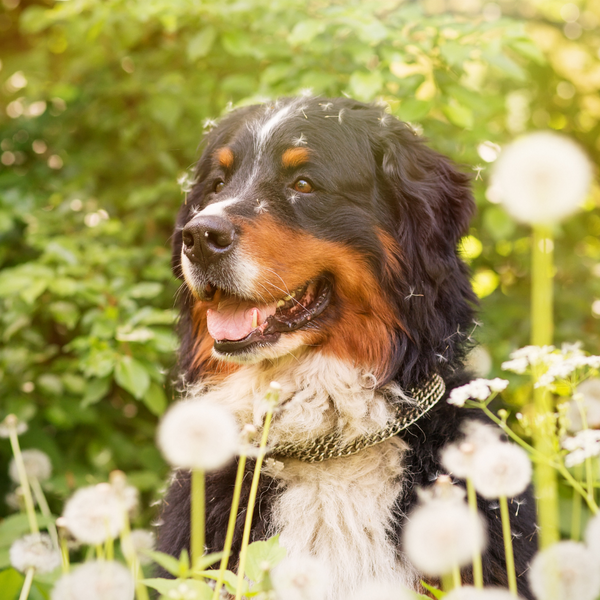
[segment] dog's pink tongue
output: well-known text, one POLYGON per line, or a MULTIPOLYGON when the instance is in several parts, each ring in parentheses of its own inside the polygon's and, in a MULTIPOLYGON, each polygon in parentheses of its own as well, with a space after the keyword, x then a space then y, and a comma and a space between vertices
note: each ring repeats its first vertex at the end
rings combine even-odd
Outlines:
POLYGON ((217 310, 207 309, 207 324, 208 332, 214 340, 228 340, 233 341, 243 339, 254 329, 263 324, 268 317, 276 313, 276 302, 269 305, 257 306, 252 302, 230 298, 219 303, 217 310), (252 326, 256 316, 256 327, 252 326))

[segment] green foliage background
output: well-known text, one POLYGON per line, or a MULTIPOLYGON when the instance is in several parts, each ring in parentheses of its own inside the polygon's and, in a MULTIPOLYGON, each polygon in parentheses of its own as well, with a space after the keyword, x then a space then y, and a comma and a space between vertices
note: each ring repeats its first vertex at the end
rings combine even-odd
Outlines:
MULTIPOLYGON (((527 343, 529 332, 529 231, 484 197, 490 166, 478 154, 479 145, 487 141, 502 145, 524 131, 551 128, 578 139, 596 164, 600 150, 600 6, 579 0, 579 17, 572 23, 562 0, 485 3, 474 0, 397 1, 303 0, 3 0, 0 16, 0 418, 12 411, 29 421, 29 432, 22 437, 23 447, 40 447, 51 456, 56 472, 50 484, 55 508, 76 486, 105 479, 111 469, 122 468, 150 500, 161 486, 167 469, 154 445, 154 425, 171 397, 176 341, 173 334, 175 282, 169 270, 169 240, 176 211, 184 196, 177 181, 193 166, 203 129, 230 107, 309 89, 326 97, 348 94, 362 100, 384 99, 394 114, 422 129, 433 145, 472 171, 479 212, 464 248, 482 301, 482 323, 476 334, 493 355, 495 371, 510 350, 527 343)), ((600 296, 600 199, 596 188, 582 213, 556 228, 557 342, 582 340, 588 350, 599 353, 599 312, 591 309, 600 296)), ((8 510, 1 501, 10 488, 5 469, 10 453, 7 440, 0 440, 0 514, 8 510)))

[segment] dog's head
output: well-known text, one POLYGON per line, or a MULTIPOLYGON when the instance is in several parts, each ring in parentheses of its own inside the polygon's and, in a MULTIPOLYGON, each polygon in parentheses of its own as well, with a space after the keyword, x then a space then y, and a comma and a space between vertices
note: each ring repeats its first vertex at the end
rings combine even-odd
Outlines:
POLYGON ((269 361, 304 350, 332 355, 375 373, 381 383, 395 377, 405 385, 414 385, 435 371, 443 373, 461 363, 465 335, 472 326, 472 297, 467 270, 456 254, 457 242, 466 230, 474 208, 467 177, 456 170, 448 159, 427 148, 409 127, 378 108, 348 99, 295 98, 233 111, 208 135, 205 150, 197 166, 196 183, 180 212, 174 238, 173 269, 189 291, 185 299, 186 327, 192 337, 184 342, 183 365, 193 372, 212 370, 221 360, 235 363, 269 361))

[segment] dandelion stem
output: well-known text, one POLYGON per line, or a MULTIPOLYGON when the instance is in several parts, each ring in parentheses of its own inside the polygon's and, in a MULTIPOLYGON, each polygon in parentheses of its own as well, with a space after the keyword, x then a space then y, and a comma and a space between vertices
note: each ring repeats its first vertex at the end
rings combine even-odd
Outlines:
POLYGON ((453 590, 455 586, 454 581, 454 577, 453 573, 449 573, 442 576, 441 581, 442 590, 447 593, 453 590))
POLYGON ((68 574, 70 570, 70 560, 67 540, 64 535, 61 535, 60 540, 60 547, 62 562, 61 560, 62 570, 63 574, 68 574))
POLYGON ((512 595, 517 597, 517 591, 516 574, 515 570, 510 519, 507 500, 506 496, 501 496, 499 500, 501 512, 502 527, 503 533, 505 552, 507 574, 508 578, 509 590, 512 595))
POLYGON ((27 600, 32 586, 33 579, 35 572, 35 568, 31 567, 26 570, 26 575, 23 586, 20 593, 19 600, 27 600))
MULTIPOLYGON (((551 344, 553 337, 553 271, 552 232, 550 226, 537 224, 533 226, 532 247, 532 262, 531 329, 532 345, 542 346, 551 344)), ((535 481, 540 529, 540 545, 542 549, 558 541, 558 494, 556 472, 549 464, 539 463, 535 469, 535 481)), ((533 438, 534 436, 534 447, 545 456, 550 457, 554 454, 553 450, 555 438, 554 423, 552 416, 552 397, 547 389, 534 386, 534 406, 535 412, 533 438)), ((534 385, 537 378, 534 367, 534 385)))
MULTIPOLYGON (((480 551, 476 550, 473 555, 473 578, 475 587, 481 589, 483 588, 483 583, 482 560, 480 551)), ((469 507, 474 516, 477 517, 478 513, 476 492, 472 482, 471 478, 467 478, 467 494, 469 507)))
POLYGON ((31 532, 35 534, 39 533, 39 529, 29 483, 18 439, 17 428, 17 417, 13 415, 9 415, 5 420, 9 430, 10 441, 17 469, 25 503, 26 511, 31 532))
POLYGON ((205 538, 205 474, 204 470, 198 469, 193 469, 191 477, 191 544, 192 568, 195 568, 204 554, 205 538))
POLYGON ((261 470, 269 431, 274 408, 278 402, 280 386, 274 387, 275 384, 271 384, 271 389, 268 394, 267 399, 269 406, 265 419, 259 451, 256 461, 250 492, 247 509, 241 548, 239 558, 238 576, 235 600, 240 600, 242 595, 246 558, 249 541, 254 510, 261 470))
POLYGON ((120 533, 121 549, 133 576, 135 580, 136 594, 137 600, 149 600, 149 595, 146 586, 140 581, 143 577, 143 573, 140 564, 135 548, 131 539, 131 529, 128 511, 123 505, 123 526, 120 533))
POLYGON ((237 518, 243 480, 246 462, 246 453, 240 455, 238 465, 231 508, 223 553, 219 569, 219 575, 212 598, 212 600, 218 600, 220 591, 224 581, 225 573, 231 551, 234 531, 237 518))
POLYGON ((43 516, 48 518, 49 522, 47 527, 49 534, 56 549, 59 549, 58 535, 56 527, 52 519, 52 515, 43 490, 37 478, 35 477, 31 477, 30 482, 31 488, 41 512, 43 516))
POLYGON ((462 582, 459 565, 455 565, 453 568, 452 572, 453 586, 454 588, 458 588, 462 586, 462 582))
MULTIPOLYGON (((581 534, 582 496, 574 489, 573 489, 571 521, 571 540, 575 541, 579 541, 581 534)), ((582 472, 581 465, 578 465, 575 470, 575 474, 578 479, 581 478, 582 472)))

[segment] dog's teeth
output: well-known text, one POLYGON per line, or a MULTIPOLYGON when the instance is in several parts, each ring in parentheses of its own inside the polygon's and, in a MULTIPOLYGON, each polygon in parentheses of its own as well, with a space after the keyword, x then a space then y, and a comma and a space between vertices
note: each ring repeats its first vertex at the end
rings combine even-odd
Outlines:
POLYGON ((278 301, 276 306, 279 308, 280 307, 284 306, 286 302, 285 300, 282 300, 278 301))
POLYGON ((286 301, 288 301, 295 297, 296 293, 297 292, 292 292, 291 294, 286 296, 283 300, 286 301))

